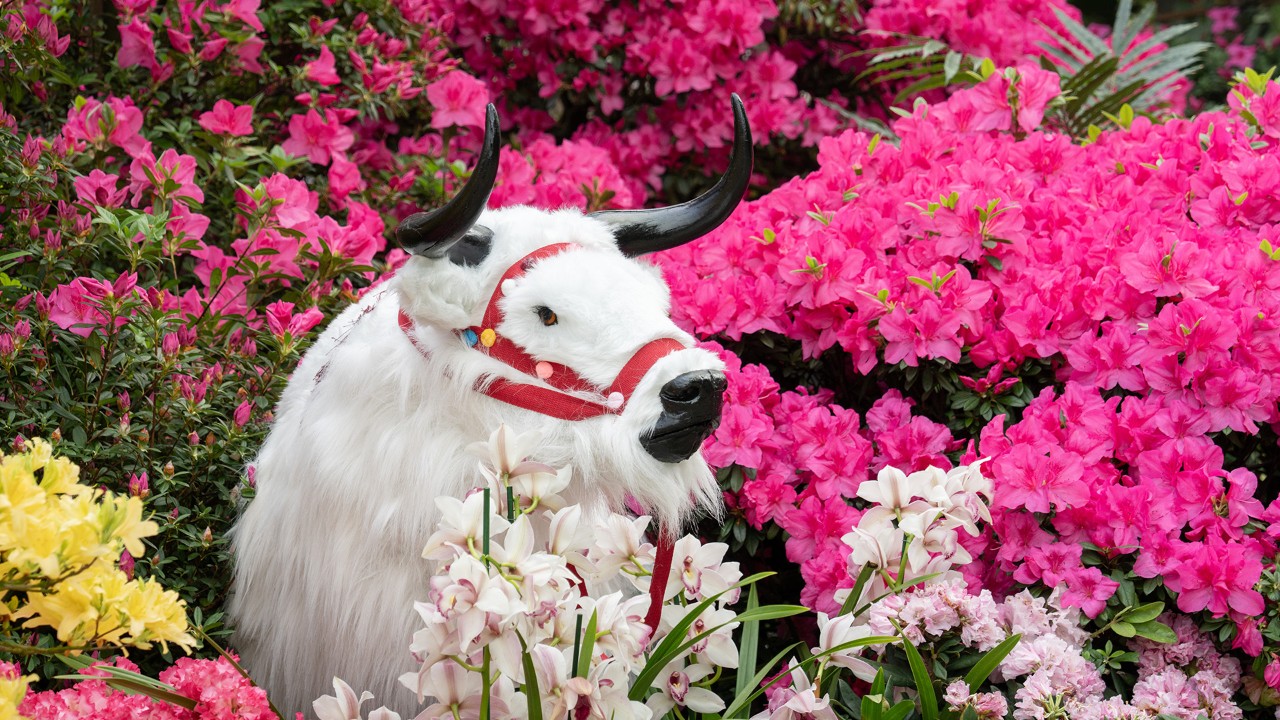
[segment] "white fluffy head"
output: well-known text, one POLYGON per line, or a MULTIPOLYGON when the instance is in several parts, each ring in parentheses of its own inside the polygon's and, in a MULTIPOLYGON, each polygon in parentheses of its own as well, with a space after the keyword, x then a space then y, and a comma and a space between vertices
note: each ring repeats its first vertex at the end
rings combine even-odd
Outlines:
POLYGON ((714 478, 700 453, 678 463, 659 462, 643 449, 639 439, 651 430, 663 411, 658 390, 678 375, 696 370, 723 370, 723 363, 713 354, 693 347, 663 357, 645 374, 622 413, 577 421, 563 420, 514 407, 469 389, 498 376, 524 383, 539 383, 458 340, 453 331, 479 325, 501 276, 512 265, 539 248, 560 242, 577 246, 537 261, 525 274, 504 283, 497 334, 512 341, 535 359, 568 366, 596 388, 580 396, 598 401, 634 353, 652 340, 673 337, 689 347, 695 340, 669 320, 670 293, 654 266, 623 256, 607 226, 575 210, 547 212, 521 207, 483 213, 477 224, 493 232, 489 253, 476 265, 455 264, 448 258, 412 257, 396 278, 402 307, 418 326, 420 337, 455 389, 465 388, 471 395, 459 404, 477 410, 467 414, 485 434, 500 422, 520 431, 536 428, 547 438, 536 459, 575 466, 574 496, 584 503, 603 501, 619 509, 628 494, 658 518, 664 529, 674 533, 696 507, 718 512, 720 501, 714 478), (548 327, 539 316, 539 307, 555 313, 556 323, 548 327))

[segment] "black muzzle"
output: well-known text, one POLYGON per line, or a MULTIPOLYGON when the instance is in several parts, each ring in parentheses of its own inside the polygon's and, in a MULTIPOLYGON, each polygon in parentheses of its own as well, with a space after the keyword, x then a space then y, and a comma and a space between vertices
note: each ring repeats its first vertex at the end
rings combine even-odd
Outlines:
POLYGON ((682 374, 665 384, 659 392, 663 411, 653 428, 640 439, 642 447, 652 456, 661 462, 674 463, 683 461, 695 454, 720 423, 724 392, 727 386, 724 373, 714 370, 699 370, 682 374))

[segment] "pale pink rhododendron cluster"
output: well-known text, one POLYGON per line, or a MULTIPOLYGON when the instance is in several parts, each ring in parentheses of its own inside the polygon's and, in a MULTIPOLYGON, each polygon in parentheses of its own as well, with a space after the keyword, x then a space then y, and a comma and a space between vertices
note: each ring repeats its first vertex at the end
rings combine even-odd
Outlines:
POLYGON ((1280 377, 1280 269, 1271 243, 1276 236, 1280 85, 1257 77, 1232 93, 1232 110, 1157 125, 1144 118, 1083 145, 1034 127, 1057 90, 1056 77, 1024 66, 1012 82, 1001 72, 937 105, 924 104, 895 124, 899 146, 853 131, 822 141, 819 170, 744 206, 715 234, 660 259, 673 291, 677 321, 699 333, 746 344, 764 331, 791 338, 805 358, 834 357, 851 375, 914 371, 946 373, 971 402, 1017 410, 1023 382, 1043 387, 1017 416, 998 411, 985 425, 961 432, 913 410, 916 400, 891 389, 859 414, 828 391, 782 390, 764 366, 731 362, 724 421, 706 450, 714 464, 752 469, 729 503, 754 527, 773 520, 788 532, 787 553, 805 577, 804 602, 830 612, 832 592, 849 584, 839 540, 860 514, 857 487, 885 465, 949 467, 955 457, 990 457, 993 525, 978 537, 960 535, 959 546, 977 559, 963 570, 972 587, 1004 594, 1018 585, 1067 588, 1062 601, 1093 617, 1103 611, 1120 584, 1104 566, 1131 568, 1132 576, 1172 591, 1179 610, 1229 622, 1223 636, 1249 655, 1263 654, 1264 574, 1274 568, 1280 506, 1263 507, 1254 472, 1226 458, 1221 437, 1256 434, 1279 421, 1280 377))

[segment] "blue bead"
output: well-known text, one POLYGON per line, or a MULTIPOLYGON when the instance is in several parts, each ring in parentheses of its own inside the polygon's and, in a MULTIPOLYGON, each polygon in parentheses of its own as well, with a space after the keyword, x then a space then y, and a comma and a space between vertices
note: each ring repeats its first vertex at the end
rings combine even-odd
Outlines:
POLYGON ((478 341, 478 337, 476 333, 469 329, 467 329, 462 332, 462 337, 469 346, 474 346, 478 341))

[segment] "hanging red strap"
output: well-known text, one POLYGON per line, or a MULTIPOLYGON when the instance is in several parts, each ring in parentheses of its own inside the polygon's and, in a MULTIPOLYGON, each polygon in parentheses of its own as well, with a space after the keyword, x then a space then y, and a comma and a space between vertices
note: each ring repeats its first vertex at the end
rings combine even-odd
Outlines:
POLYGON ((654 567, 650 585, 650 606, 644 623, 651 628, 653 634, 656 634, 665 598, 665 590, 669 579, 673 557, 673 544, 666 533, 659 530, 654 567))

